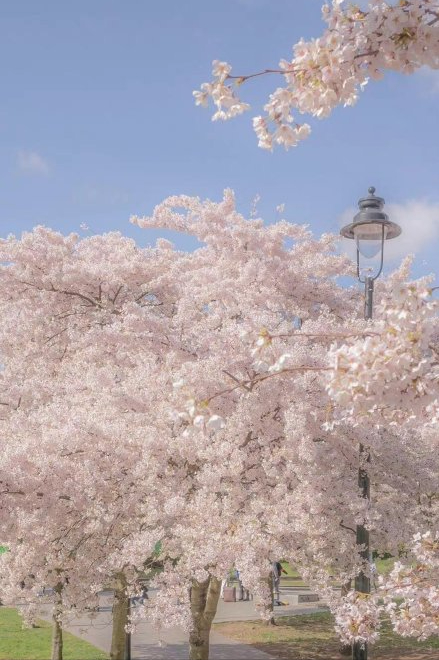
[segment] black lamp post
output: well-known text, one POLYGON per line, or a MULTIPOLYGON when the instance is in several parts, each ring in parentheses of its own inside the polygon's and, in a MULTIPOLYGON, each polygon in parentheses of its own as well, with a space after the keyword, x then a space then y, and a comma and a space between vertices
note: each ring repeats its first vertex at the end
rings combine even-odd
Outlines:
POLYGON ((356 253, 357 257, 357 274, 359 281, 365 284, 365 319, 371 319, 373 311, 373 300, 374 282, 382 272, 384 256, 384 242, 400 235, 402 230, 399 225, 389 220, 387 214, 383 212, 384 199, 376 196, 374 187, 370 187, 368 196, 360 199, 358 203, 360 210, 355 216, 352 223, 342 228, 340 232, 343 237, 350 239, 355 239, 357 247, 356 253), (366 259, 370 259, 378 255, 380 253, 380 264, 376 274, 372 276, 365 276, 364 281, 361 277, 360 266, 360 255, 366 259))
MULTIPOLYGON (((381 273, 383 268, 384 254, 384 241, 400 236, 401 230, 399 225, 389 220, 387 214, 383 212, 384 199, 376 196, 374 187, 370 187, 368 196, 360 199, 358 203, 360 211, 356 214, 352 223, 342 228, 340 232, 345 238, 356 239, 357 276, 360 282, 365 284, 365 319, 371 319, 373 314, 373 303, 374 283, 381 273), (379 267, 375 275, 367 275, 362 280, 360 266, 360 255, 367 260, 380 255, 379 267)), ((369 449, 360 443, 359 450, 359 463, 358 484, 364 499, 370 500, 370 481, 366 466, 370 461, 369 449)), ((356 525, 356 543, 364 548, 360 554, 365 564, 370 561, 370 552, 369 533, 364 525, 356 525)), ((370 593, 370 581, 369 572, 360 571, 355 580, 355 590, 362 593, 370 593)), ((354 642, 352 652, 352 660, 368 660, 368 647, 354 642)))
MULTIPOLYGON (((131 631, 125 633, 125 643, 124 656, 124 660, 132 660, 132 635, 131 631)), ((130 595, 128 597, 127 620, 130 621, 131 613, 132 599, 130 595)))

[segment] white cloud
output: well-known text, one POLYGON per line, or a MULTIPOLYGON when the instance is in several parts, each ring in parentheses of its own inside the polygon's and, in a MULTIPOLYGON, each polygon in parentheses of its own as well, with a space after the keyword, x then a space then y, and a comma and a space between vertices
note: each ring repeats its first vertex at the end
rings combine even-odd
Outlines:
POLYGON ((31 174, 48 175, 50 170, 48 163, 41 155, 34 151, 20 151, 17 156, 17 162, 18 168, 22 173, 31 174))
MULTIPOLYGON (((433 243, 437 243, 439 251, 439 203, 432 203, 425 200, 418 200, 414 199, 401 204, 386 204, 384 209, 391 221, 395 222, 401 226, 402 232, 400 236, 385 243, 385 255, 386 261, 399 261, 409 254, 421 255, 424 250, 431 248, 433 243)), ((351 222, 358 209, 349 208, 343 213, 339 221, 341 227, 351 222)), ((353 240, 343 240, 343 249, 350 255, 355 256, 355 245, 353 240)))

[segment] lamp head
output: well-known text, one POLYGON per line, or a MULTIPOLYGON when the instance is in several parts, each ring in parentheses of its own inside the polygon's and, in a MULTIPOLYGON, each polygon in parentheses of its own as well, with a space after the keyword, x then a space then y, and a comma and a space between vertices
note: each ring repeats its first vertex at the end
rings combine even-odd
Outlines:
POLYGON ((355 216, 352 223, 342 228, 340 232, 342 236, 351 239, 355 239, 358 251, 366 258, 372 258, 378 254, 383 247, 384 241, 398 236, 401 232, 401 228, 397 224, 390 221, 387 215, 383 210, 384 204, 384 199, 375 195, 375 187, 370 187, 368 191, 368 196, 360 199, 358 205, 360 210, 355 216))

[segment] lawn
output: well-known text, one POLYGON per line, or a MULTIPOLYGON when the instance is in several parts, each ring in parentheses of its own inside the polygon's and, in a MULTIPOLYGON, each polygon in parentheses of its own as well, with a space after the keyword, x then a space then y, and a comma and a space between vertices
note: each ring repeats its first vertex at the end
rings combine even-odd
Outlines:
MULTIPOLYGON (((38 627, 29 629, 22 627, 22 621, 15 609, 0 606, 0 660, 49 660, 51 653, 51 626, 48 622, 38 621, 38 627)), ((106 660, 108 657, 104 652, 68 633, 64 633, 64 660, 106 660)))
MULTIPOLYGON (((287 617, 282 617, 277 620, 278 625, 273 627, 266 626, 262 621, 235 622, 215 624, 214 628, 220 633, 227 637, 244 642, 268 653, 277 658, 284 660, 342 660, 343 656, 338 653, 340 644, 334 632, 332 616, 326 612, 316 614, 287 617)), ((379 643, 370 649, 369 657, 373 660, 437 660, 439 656, 439 638, 434 638, 426 642, 419 643, 415 640, 402 638, 394 635, 386 625, 379 643)))
POLYGON ((387 575, 393 568, 396 560, 393 556, 389 558, 383 559, 376 559, 375 562, 378 574, 383 575, 387 575))
MULTIPOLYGON (((290 566, 287 561, 283 561, 282 564, 283 569, 286 570, 287 574, 286 576, 282 575, 282 579, 283 577, 289 578, 287 582, 284 581, 284 583, 289 585, 298 587, 307 586, 305 582, 303 582, 301 577, 295 568, 290 566)), ((387 575, 393 568, 395 562, 395 558, 391 557, 384 559, 376 559, 375 563, 378 574, 383 575, 387 575)))
MULTIPOLYGON (((288 584, 290 586, 302 587, 306 586, 301 577, 295 568, 290 566, 286 561, 281 562, 283 569, 287 572, 286 576, 283 573, 281 577, 282 578, 286 577, 289 578, 285 584, 288 584)), ((284 583, 283 579, 282 583, 284 583)))
MULTIPOLYGON (((384 575, 389 573, 393 568, 395 561, 396 561, 394 557, 390 557, 385 559, 376 559, 375 563, 378 573, 384 575)), ((298 579, 301 577, 295 568, 290 566, 287 561, 283 561, 282 564, 283 568, 287 571, 287 575, 298 579)))

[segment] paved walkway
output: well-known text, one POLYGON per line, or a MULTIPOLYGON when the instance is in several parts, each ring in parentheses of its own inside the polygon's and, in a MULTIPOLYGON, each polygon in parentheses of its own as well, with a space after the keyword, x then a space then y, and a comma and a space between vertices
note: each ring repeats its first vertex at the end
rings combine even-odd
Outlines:
MULTIPOLYGON (((147 622, 143 621, 137 625, 136 631, 132 637, 132 660, 188 660, 189 650, 187 633, 179 628, 171 628, 164 631, 163 636, 167 646, 159 646, 159 640, 153 627, 147 622)), ((70 632, 88 641, 95 646, 109 653, 111 637, 111 619, 112 593, 106 592, 101 595, 99 612, 91 616, 76 617, 67 627, 70 632)), ((213 630, 211 634, 210 656, 211 660, 271 660, 272 656, 248 645, 227 638, 213 630)), ((225 603, 220 599, 215 623, 257 619, 258 615, 252 601, 231 603, 225 603)), ((320 610, 315 604, 306 604, 297 606, 275 607, 275 616, 281 616, 316 612, 320 610)), ((42 614, 49 615, 49 610, 44 607, 42 614)))

